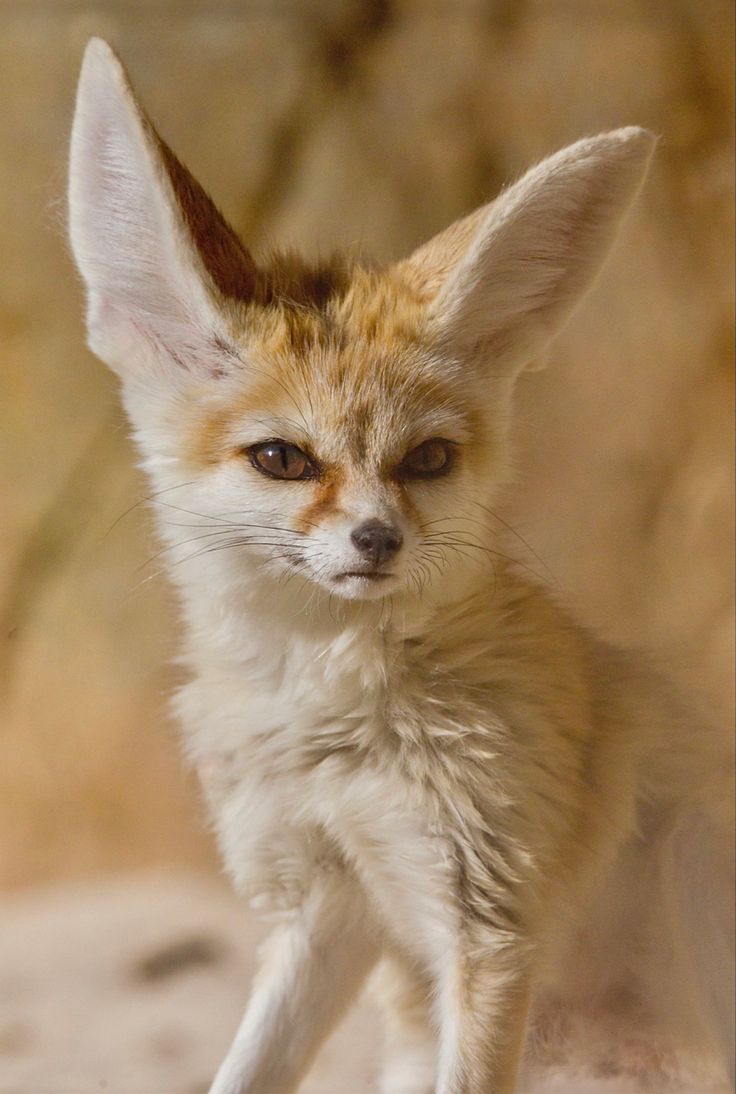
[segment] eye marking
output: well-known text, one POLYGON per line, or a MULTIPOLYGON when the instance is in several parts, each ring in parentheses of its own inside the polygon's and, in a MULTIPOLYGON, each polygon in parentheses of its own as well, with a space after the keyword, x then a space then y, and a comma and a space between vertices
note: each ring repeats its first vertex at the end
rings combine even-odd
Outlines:
POLYGON ((403 481, 439 478, 450 471, 454 463, 455 443, 439 438, 430 438, 408 452, 397 469, 397 477, 403 481))
POLYGON ((294 481, 315 479, 319 477, 319 469, 306 453, 296 446, 280 439, 275 439, 257 443, 245 449, 253 467, 266 476, 277 479, 294 481))

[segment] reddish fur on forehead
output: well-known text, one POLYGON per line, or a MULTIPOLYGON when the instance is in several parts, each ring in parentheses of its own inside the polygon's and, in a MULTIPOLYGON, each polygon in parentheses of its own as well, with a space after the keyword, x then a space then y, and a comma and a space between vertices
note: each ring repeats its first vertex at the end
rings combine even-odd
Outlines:
POLYGON ((421 338, 425 301, 410 285, 409 281, 394 270, 379 270, 351 263, 349 259, 338 256, 313 266, 292 255, 275 255, 267 266, 260 271, 261 289, 238 315, 244 338, 255 339, 270 351, 298 352, 328 346, 341 348, 354 341, 365 340, 395 349, 405 344, 416 344, 421 338))
MULTIPOLYGON (((241 344, 244 361, 242 380, 223 385, 221 400, 215 387, 200 408, 194 405, 187 429, 187 451, 193 466, 210 466, 239 453, 233 442, 238 422, 261 411, 264 418, 281 417, 292 424, 285 439, 308 446, 312 437, 303 420, 305 414, 323 436, 349 438, 352 460, 372 462, 377 468, 391 445, 392 436, 417 443, 427 436, 410 437, 404 431, 408 419, 404 411, 420 411, 429 422, 437 409, 448 409, 462 418, 476 443, 486 443, 478 409, 468 404, 467 392, 427 364, 423 332, 424 305, 418 294, 393 270, 382 271, 334 262, 335 279, 330 281, 329 266, 309 268, 298 259, 289 259, 272 278, 285 295, 262 305, 252 301, 232 311, 234 341, 241 344), (302 304, 291 298, 290 291, 301 296, 302 304)), ((328 502, 320 501, 320 512, 327 512, 328 502)))
MULTIPOLYGON (((406 351, 421 344, 422 305, 418 296, 392 271, 368 269, 338 258, 311 267, 295 256, 276 256, 258 276, 269 287, 247 302, 230 309, 237 341, 243 343, 245 356, 268 364, 257 373, 245 366, 248 384, 241 397, 231 395, 226 404, 195 416, 196 423, 190 439, 190 453, 195 464, 213 464, 228 455, 227 435, 233 423, 246 412, 272 410, 308 385, 310 372, 318 356, 326 370, 322 378, 333 393, 348 386, 355 389, 373 377, 378 359, 392 360, 398 365, 406 351)), ((340 406, 322 406, 332 416, 340 406)), ((410 378, 419 388, 423 382, 419 376, 410 378)), ((360 405, 352 407, 360 418, 360 405)), ((293 404, 285 413, 294 414, 293 404)))

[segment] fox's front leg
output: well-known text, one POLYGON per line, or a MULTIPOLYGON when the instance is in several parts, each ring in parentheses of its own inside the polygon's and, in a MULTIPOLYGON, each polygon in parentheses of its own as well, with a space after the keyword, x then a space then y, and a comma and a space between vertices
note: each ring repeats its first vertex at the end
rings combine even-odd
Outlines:
MULTIPOLYGON (((390 935, 404 954, 404 972, 415 971, 399 995, 397 1043, 387 1042, 392 1058, 387 1078, 410 1056, 412 1048, 424 1075, 434 1053, 428 1054, 423 1029, 423 999, 434 1021, 438 1049, 435 1094, 514 1094, 525 1037, 534 951, 531 923, 527 924, 522 893, 507 891, 495 882, 488 889, 486 871, 480 868, 474 887, 468 885, 466 869, 459 875, 460 853, 452 837, 424 836, 416 828, 412 834, 410 817, 402 818, 402 868, 384 876, 381 862, 371 864, 371 887, 390 935)), ((385 1088, 393 1094, 403 1087, 388 1083, 385 1088)), ((422 1087, 406 1086, 413 1093, 422 1087)))
POLYGON ((501 938, 492 930, 479 929, 474 925, 468 933, 464 932, 453 952, 449 952, 439 978, 438 991, 440 1034, 440 1054, 437 1094, 511 1094, 515 1091, 524 1042, 529 1001, 529 979, 521 946, 516 945, 513 939, 501 938))
POLYGON ((214 1080, 209 1094, 283 1094, 296 1088, 321 1044, 359 990, 378 953, 369 925, 370 918, 359 883, 348 872, 336 867, 316 878, 304 903, 289 922, 277 928, 268 939, 247 1010, 232 1045, 214 1080))
POLYGON ((528 907, 533 882, 509 849, 488 846, 489 821, 477 826, 479 832, 465 824, 461 840, 456 825, 437 818, 436 800, 420 808, 403 783, 386 779, 380 795, 376 794, 375 782, 353 777, 348 805, 353 809, 352 823, 339 833, 389 940, 389 954, 399 954, 405 975, 387 995, 392 1012, 387 1043, 389 1061, 384 1076, 384 1089, 394 1094, 403 1088, 418 1093, 436 1055, 427 1046, 422 1003, 427 1001, 439 1050, 434 1094, 513 1094, 524 1041, 534 946, 533 907, 528 907), (403 1069, 412 1056, 422 1076, 417 1084, 403 1069), (488 861, 502 864, 494 873, 488 861))
POLYGON ((434 1094, 436 1087, 437 1036, 431 1022, 431 990, 429 978, 406 955, 393 951, 384 954, 370 983, 384 1022, 383 1059, 379 1086, 380 1094, 434 1094))
MULTIPOLYGON (((467 909, 458 906, 455 889, 446 891, 446 907, 451 913, 442 917, 418 918, 413 922, 413 937, 405 935, 406 942, 413 942, 414 958, 410 959, 408 945, 403 962, 391 958, 380 967, 383 1009, 387 1009, 387 1057, 381 1090, 388 1094, 486 1094, 514 1094, 525 1038, 531 977, 530 948, 524 932, 473 919, 467 909), (435 1028, 433 1037, 428 1036, 432 1016, 435 1028), (421 940, 431 940, 425 950, 421 940)), ((406 892, 407 905, 413 895, 406 892)), ((421 903, 417 893, 415 907, 421 903)))

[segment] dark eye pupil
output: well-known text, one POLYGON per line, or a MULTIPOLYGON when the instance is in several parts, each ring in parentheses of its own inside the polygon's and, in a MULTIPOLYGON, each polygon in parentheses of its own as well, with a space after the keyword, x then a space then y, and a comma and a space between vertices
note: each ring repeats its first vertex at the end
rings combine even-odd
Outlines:
POLYGON ((265 442, 259 445, 252 446, 249 452, 253 463, 256 468, 267 474, 280 479, 297 479, 314 477, 315 471, 306 454, 296 446, 278 442, 265 442))
POLYGON ((447 443, 439 440, 430 440, 418 446, 408 453, 400 469, 409 476, 414 475, 419 477, 436 475, 441 473, 449 467, 450 459, 450 452, 447 443))
POLYGON ((437 444, 428 444, 422 446, 417 454, 417 463, 422 469, 429 470, 439 467, 445 462, 445 453, 442 447, 437 444))

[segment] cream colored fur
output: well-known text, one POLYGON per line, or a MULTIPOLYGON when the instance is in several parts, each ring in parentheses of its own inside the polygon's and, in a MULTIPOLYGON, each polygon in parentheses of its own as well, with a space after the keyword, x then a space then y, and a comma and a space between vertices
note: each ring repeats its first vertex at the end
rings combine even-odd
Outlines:
POLYGON ((338 266, 333 289, 300 302, 279 262, 266 273, 235 245, 193 181, 184 187, 108 46, 93 40, 85 58, 71 143, 70 240, 87 289, 90 346, 119 373, 184 617, 183 658, 191 678, 175 698, 187 754, 200 773, 227 870, 255 908, 276 921, 241 1027, 212 1087, 212 1094, 266 1094, 294 1089, 322 1042, 372 971, 387 1020, 383 1094, 509 1094, 521 1084, 575 1084, 588 1076, 618 1076, 619 1089, 701 1089, 723 1089, 732 1036, 726 770, 718 733, 643 666, 581 630, 514 557, 515 545, 491 510, 509 469, 506 437, 514 377, 540 354, 588 289, 645 174, 654 139, 633 127, 581 141, 541 164, 499 198, 388 271, 338 266), (316 481, 279 481, 264 476, 246 456, 252 446, 275 437, 309 452, 322 469, 316 481), (376 519, 403 539, 384 575, 347 576, 363 566, 350 534, 357 526, 376 519), (451 442, 455 461, 444 478, 408 480, 397 473, 408 451, 434 436, 451 442), (243 262, 237 294, 221 256, 243 262))

